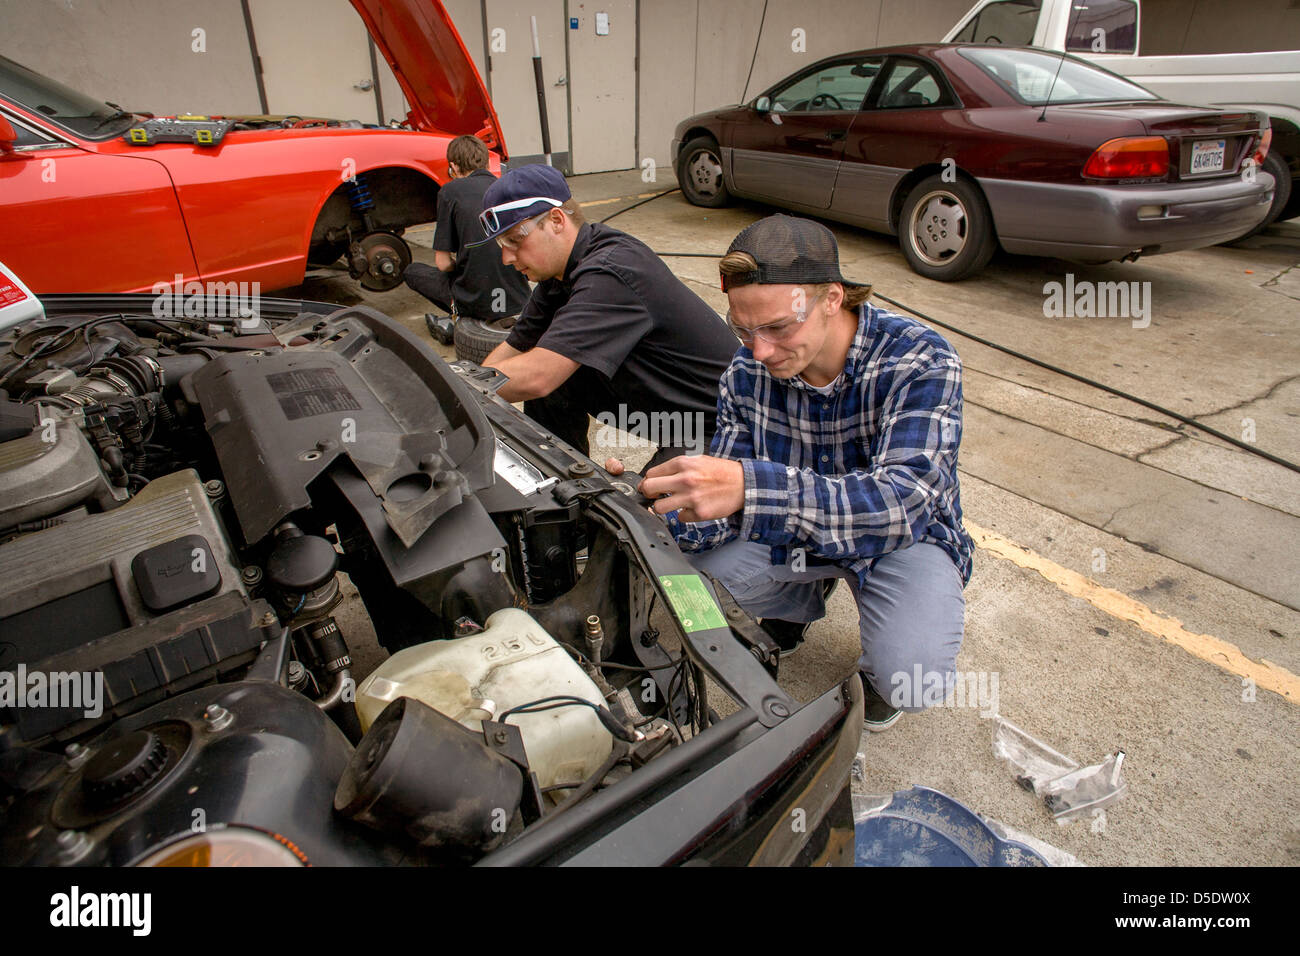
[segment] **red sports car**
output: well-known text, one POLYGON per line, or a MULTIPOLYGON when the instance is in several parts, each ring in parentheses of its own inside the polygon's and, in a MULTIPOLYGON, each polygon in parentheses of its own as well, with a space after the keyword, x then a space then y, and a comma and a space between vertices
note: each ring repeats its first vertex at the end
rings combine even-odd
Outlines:
POLYGON ((395 287, 411 255, 400 235, 407 225, 435 220, 437 190, 447 180, 446 145, 455 134, 476 133, 500 155, 491 161, 494 172, 507 154, 497 119, 483 84, 446 11, 438 0, 351 0, 394 73, 411 107, 402 129, 302 117, 156 117, 127 111, 83 95, 0 56, 0 214, 7 226, 0 235, 0 258, 37 293, 153 291, 159 283, 257 283, 266 291, 299 285, 308 263, 329 264, 346 254, 353 275, 371 290, 395 287))
POLYGON ((902 251, 913 271, 937 280, 959 280, 982 270, 999 243, 1007 252, 1099 262, 1212 245, 1244 235, 1268 213, 1274 179, 1258 169, 1267 153, 1270 132, 1265 114, 1177 105, 1084 60, 1028 48, 928 44, 859 51, 825 59, 777 83, 748 104, 696 115, 677 125, 672 151, 682 192, 696 205, 720 206, 733 194, 899 236, 902 251))

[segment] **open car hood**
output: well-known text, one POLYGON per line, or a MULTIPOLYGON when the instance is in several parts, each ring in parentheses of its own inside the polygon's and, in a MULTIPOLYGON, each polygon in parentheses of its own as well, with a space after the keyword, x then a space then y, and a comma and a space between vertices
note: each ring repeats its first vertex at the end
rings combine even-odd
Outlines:
POLYGON ((351 0, 375 43, 390 66, 411 107, 408 119, 412 126, 423 131, 476 135, 504 159, 508 158, 500 124, 484 84, 462 40, 440 0, 351 0))

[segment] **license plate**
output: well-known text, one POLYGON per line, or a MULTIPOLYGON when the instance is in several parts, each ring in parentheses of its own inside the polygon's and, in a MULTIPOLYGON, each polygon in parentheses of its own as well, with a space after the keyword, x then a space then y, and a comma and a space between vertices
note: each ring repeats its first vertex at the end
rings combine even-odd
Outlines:
POLYGON ((1225 163, 1226 143, 1224 139, 1214 141, 1201 141, 1193 144, 1191 157, 1190 174, 1196 174, 1223 171, 1225 163))

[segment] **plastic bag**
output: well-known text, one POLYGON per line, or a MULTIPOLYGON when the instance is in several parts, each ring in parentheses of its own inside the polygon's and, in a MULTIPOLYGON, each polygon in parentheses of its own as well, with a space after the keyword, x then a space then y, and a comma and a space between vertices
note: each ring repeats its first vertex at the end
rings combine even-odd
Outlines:
POLYGON ((1123 796, 1127 788, 1121 777, 1121 767, 1125 756, 1123 750, 1111 755, 1099 764, 1080 769, 1077 763, 1003 718, 999 717, 994 720, 993 747, 996 756, 1012 765, 1018 784, 1042 798, 1057 823, 1064 824, 1115 802, 1123 796))

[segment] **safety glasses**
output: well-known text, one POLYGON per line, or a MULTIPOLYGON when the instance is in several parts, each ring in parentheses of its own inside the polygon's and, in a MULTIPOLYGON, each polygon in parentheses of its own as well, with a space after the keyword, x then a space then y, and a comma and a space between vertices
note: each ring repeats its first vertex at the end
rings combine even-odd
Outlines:
POLYGON ((517 231, 511 234, 512 229, 495 237, 496 242, 501 249, 518 250, 527 236, 538 226, 543 219, 549 216, 549 211, 525 220, 518 226, 517 231))
POLYGON ((525 208, 540 202, 546 203, 554 207, 562 207, 564 202, 548 197, 532 197, 500 204, 489 208, 480 213, 479 220, 484 230, 484 234, 490 236, 508 227, 502 227, 498 213, 525 208))
POLYGON ((726 315, 726 322, 732 331, 744 345, 750 346, 756 337, 770 344, 780 344, 792 338, 805 321, 813 306, 824 297, 825 293, 815 297, 804 311, 796 313, 789 319, 751 329, 735 325, 729 309, 726 315))

